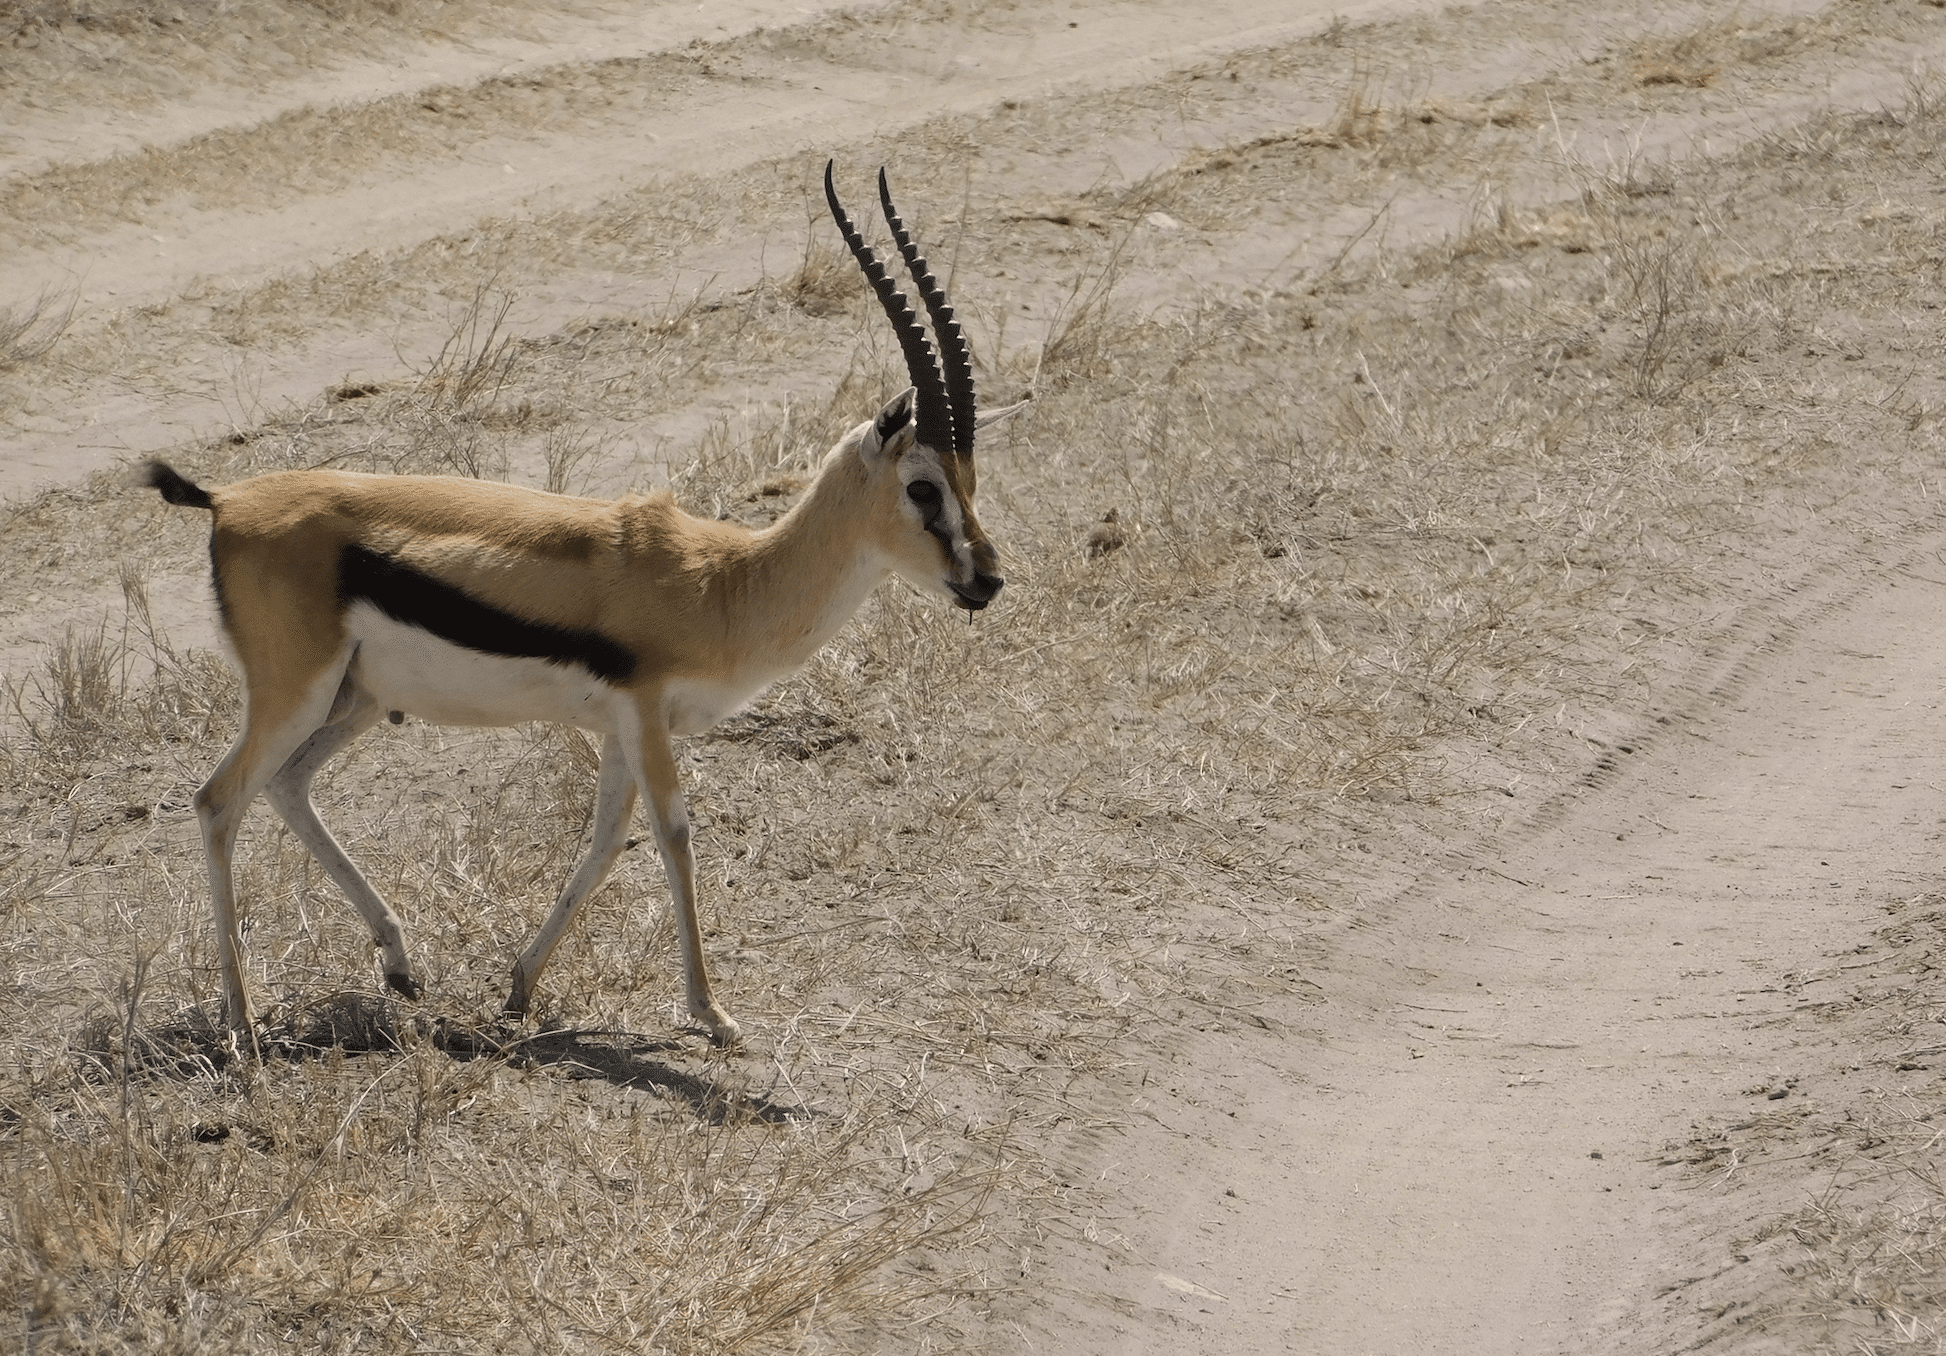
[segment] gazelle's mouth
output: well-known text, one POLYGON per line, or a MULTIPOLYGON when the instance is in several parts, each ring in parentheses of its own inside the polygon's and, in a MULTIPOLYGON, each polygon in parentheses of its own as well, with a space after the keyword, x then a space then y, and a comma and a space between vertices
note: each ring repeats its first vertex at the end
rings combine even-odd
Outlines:
POLYGON ((981 582, 985 593, 968 590, 954 583, 948 583, 954 595, 954 605, 968 611, 983 610, 1000 591, 1004 584, 999 581, 994 582, 990 588, 984 588, 984 581, 981 582))

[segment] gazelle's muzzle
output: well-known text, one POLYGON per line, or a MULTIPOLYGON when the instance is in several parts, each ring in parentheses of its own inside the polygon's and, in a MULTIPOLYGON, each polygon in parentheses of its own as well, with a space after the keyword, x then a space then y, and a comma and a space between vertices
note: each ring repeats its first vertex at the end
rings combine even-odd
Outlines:
POLYGON ((984 609, 1004 586, 1004 580, 999 577, 977 574, 971 587, 953 584, 952 588, 955 595, 955 605, 970 612, 984 609))
POLYGON ((971 551, 973 570, 972 580, 965 584, 954 581, 949 584, 955 596, 955 605, 969 611, 982 610, 1003 589, 1005 581, 997 572, 998 562, 996 553, 988 541, 980 540, 972 544, 971 551))

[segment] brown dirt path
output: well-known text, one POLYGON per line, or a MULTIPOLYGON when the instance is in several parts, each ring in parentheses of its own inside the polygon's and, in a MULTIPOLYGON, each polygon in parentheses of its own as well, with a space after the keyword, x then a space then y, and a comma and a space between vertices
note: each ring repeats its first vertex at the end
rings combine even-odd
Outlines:
POLYGON ((1104 1114, 1116 1121, 1093 1165, 1130 1212, 1096 1231, 1114 1245, 1043 1260, 1060 1300, 1043 1319, 1048 1349, 1172 1353, 1642 1352, 1737 1346, 1760 1330, 1691 1300, 1690 1285, 1748 1264, 1764 1273, 1727 1282, 1744 1305, 1783 1280, 1778 1253, 1751 1247, 1750 1227, 1764 1211, 1799 1209, 1829 1184, 1834 1164, 1807 1157, 1735 1200, 1681 1172, 1668 1147, 1725 1107, 1848 1106, 1885 1077, 1813 1013, 1848 982, 1849 961, 1892 905, 1937 881, 1946 740, 1939 673, 1946 669, 1946 538, 1934 534, 1840 566, 1742 619, 1669 710, 1617 746, 1616 767, 1543 812, 1542 823, 1487 851, 1443 862, 1326 942, 1315 1001, 1267 1006, 1268 1030, 1192 1032, 1104 1114))

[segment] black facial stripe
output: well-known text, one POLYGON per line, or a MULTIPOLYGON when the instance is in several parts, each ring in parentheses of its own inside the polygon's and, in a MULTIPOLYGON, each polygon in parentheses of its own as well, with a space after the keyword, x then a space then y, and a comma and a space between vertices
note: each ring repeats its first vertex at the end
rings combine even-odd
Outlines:
POLYGON ((477 652, 513 658, 539 658, 552 663, 580 665, 593 676, 611 684, 625 683, 635 671, 635 655, 599 632, 525 620, 472 597, 461 590, 403 564, 354 544, 343 550, 339 564, 339 596, 344 603, 365 599, 395 621, 415 626, 452 643, 477 652))
POLYGON ((908 499, 925 515, 928 523, 938 516, 943 508, 943 496, 938 486, 926 479, 916 479, 908 484, 906 491, 908 499))
POLYGON ((955 534, 945 510, 945 496, 931 480, 921 478, 910 482, 907 487, 908 497, 925 516, 923 529, 939 541, 949 567, 957 568, 957 554, 955 534))

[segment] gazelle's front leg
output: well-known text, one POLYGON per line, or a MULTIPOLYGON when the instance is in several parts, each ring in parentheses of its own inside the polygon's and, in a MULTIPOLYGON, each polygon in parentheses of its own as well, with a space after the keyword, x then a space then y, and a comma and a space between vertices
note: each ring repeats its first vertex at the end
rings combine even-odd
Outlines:
POLYGON ((597 798, 592 841, 540 930, 514 966, 511 991, 503 1010, 516 1017, 526 1013, 540 976, 558 942, 587 898, 602 884, 626 845, 626 835, 636 796, 633 774, 619 738, 611 734, 604 739, 599 765, 597 798))
POLYGON ((725 1047, 738 1043, 741 1028, 715 1000, 707 971, 697 910, 689 822, 666 726, 659 720, 644 719, 638 743, 639 761, 635 771, 654 826, 657 841, 674 902, 674 923, 682 958, 689 1015, 706 1027, 714 1044, 725 1047))

